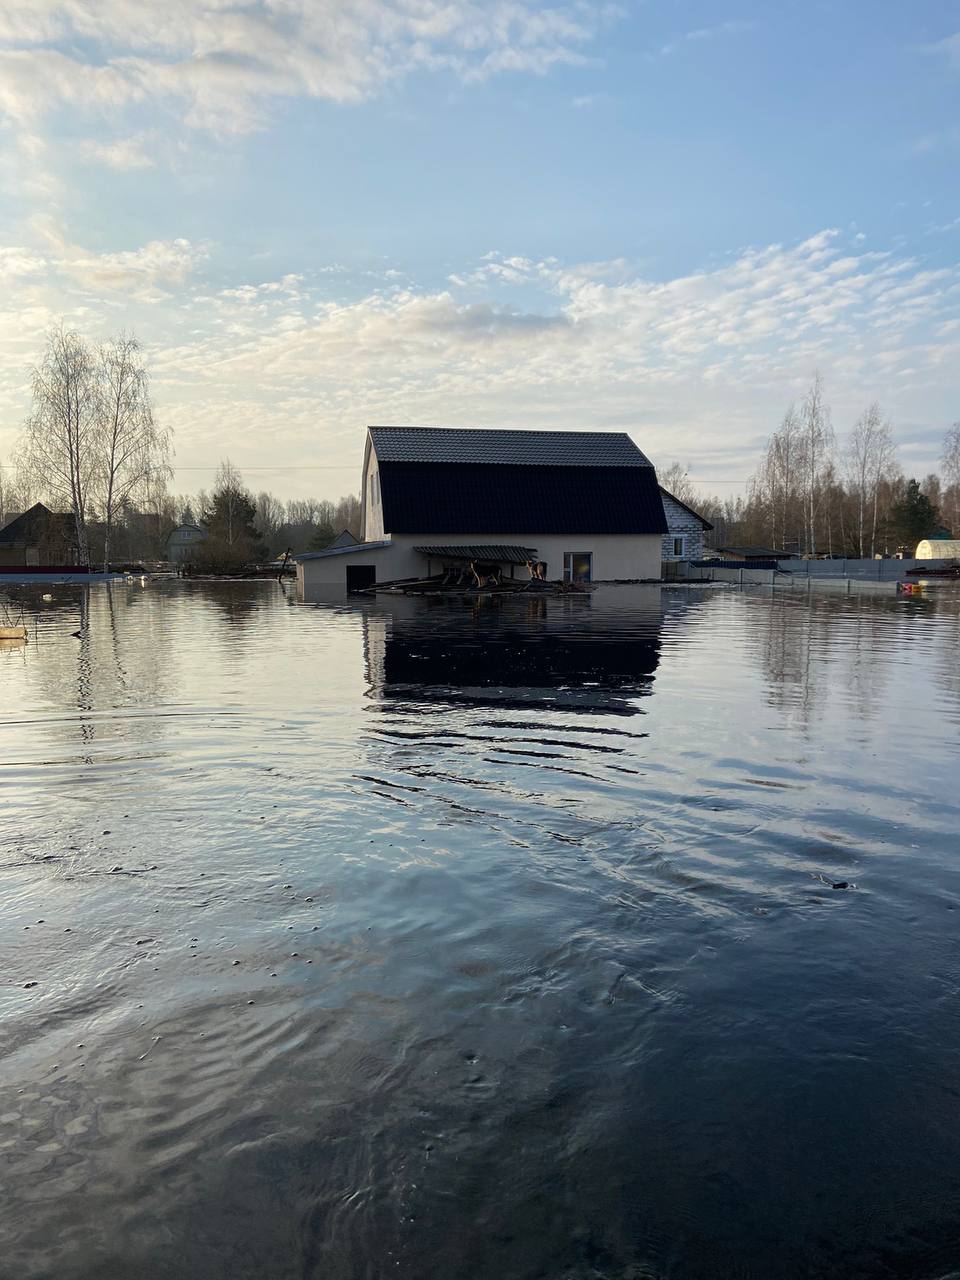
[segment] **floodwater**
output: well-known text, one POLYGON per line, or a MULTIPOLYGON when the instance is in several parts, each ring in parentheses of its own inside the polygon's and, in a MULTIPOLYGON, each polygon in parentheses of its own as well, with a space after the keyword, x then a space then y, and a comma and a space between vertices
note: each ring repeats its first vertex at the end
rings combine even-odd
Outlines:
POLYGON ((594 1280, 604 1278, 944 1277, 960 1270, 960 593, 946 586, 913 598, 702 589, 602 588, 588 598, 473 604, 384 598, 342 606, 300 605, 274 583, 134 584, 6 589, 5 599, 25 606, 32 639, 0 651, 0 1275, 5 1280, 380 1280, 594 1280))

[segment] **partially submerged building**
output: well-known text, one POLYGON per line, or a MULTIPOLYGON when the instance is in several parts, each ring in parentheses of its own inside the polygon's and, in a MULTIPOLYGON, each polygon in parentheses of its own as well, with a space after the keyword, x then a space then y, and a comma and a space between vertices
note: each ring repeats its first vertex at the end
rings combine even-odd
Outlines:
POLYGON ((362 471, 362 542, 298 555, 298 581, 305 595, 333 589, 360 590, 378 583, 429 576, 481 561, 507 576, 528 577, 527 562, 542 562, 544 577, 571 582, 658 579, 666 522, 655 469, 626 433, 609 433, 407 427, 370 427, 367 432, 362 471))

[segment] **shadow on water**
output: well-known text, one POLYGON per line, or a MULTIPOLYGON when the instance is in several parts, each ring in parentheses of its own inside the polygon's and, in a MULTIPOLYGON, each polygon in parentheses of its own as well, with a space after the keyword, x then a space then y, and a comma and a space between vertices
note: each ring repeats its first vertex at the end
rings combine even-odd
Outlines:
POLYGON ((414 699, 425 702, 453 702, 465 705, 555 709, 559 701, 569 713, 603 712, 630 715, 636 711, 635 700, 650 694, 659 658, 661 613, 658 589, 652 589, 628 611, 609 607, 599 596, 478 602, 400 599, 392 607, 363 610, 365 656, 371 693, 386 699, 414 699))

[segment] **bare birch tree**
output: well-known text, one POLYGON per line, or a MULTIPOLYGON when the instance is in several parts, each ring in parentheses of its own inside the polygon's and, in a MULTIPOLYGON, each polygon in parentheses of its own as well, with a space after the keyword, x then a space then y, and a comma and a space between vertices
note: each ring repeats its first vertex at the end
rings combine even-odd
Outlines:
MULTIPOLYGON (((801 489, 801 422, 795 408, 792 404, 785 413, 780 429, 774 436, 768 451, 768 464, 772 471, 771 488, 775 512, 779 512, 779 549, 787 549, 788 540, 796 543, 796 537, 788 537, 788 529, 794 534, 800 532, 796 523, 798 499, 801 489)), ((773 522, 773 548, 777 547, 777 519, 775 513, 773 522)))
POLYGON ((944 486, 943 514, 953 536, 960 537, 960 422, 956 422, 946 433, 941 460, 944 486))
POLYGON ((122 334, 102 348, 99 354, 96 459, 96 488, 104 524, 104 572, 108 572, 113 532, 117 513, 142 500, 162 482, 163 488, 172 472, 169 465, 170 433, 157 425, 152 409, 148 375, 144 366, 141 346, 134 336, 122 334))
POLYGON ((42 362, 32 372, 33 408, 25 423, 19 461, 26 481, 34 484, 52 501, 68 508, 73 517, 78 555, 82 565, 89 566, 89 548, 87 526, 89 502, 95 474, 98 402, 96 364, 89 347, 77 333, 60 327, 49 334, 42 362))
POLYGON ((863 557, 873 553, 876 530, 879 483, 893 457, 893 443, 890 424, 883 422, 879 403, 874 401, 860 416, 852 429, 845 452, 845 467, 850 488, 856 504, 856 543, 859 557, 863 557))
POLYGON ((830 420, 830 411, 824 400, 821 375, 817 372, 801 407, 800 416, 803 459, 805 520, 806 526, 806 547, 808 554, 816 556, 817 546, 817 517, 822 496, 824 475, 830 463, 833 446, 833 432, 830 420))
POLYGON ((689 477, 689 466, 678 461, 674 461, 663 470, 658 472, 658 480, 662 487, 675 497, 678 501, 687 505, 694 505, 697 495, 695 486, 689 477))
POLYGON ((10 471, 0 464, 0 530, 6 525, 14 513, 12 509, 13 496, 11 491, 13 487, 10 478, 10 471))
POLYGON ((884 482, 892 480, 898 471, 896 460, 896 447, 889 422, 882 424, 874 442, 872 462, 872 473, 870 477, 872 492, 872 511, 870 549, 869 553, 872 558, 875 553, 881 497, 881 488, 884 482))

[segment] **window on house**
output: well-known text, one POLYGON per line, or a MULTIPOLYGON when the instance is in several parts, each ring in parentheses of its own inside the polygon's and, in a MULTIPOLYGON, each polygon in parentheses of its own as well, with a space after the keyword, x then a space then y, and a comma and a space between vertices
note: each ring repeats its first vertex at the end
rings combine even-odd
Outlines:
POLYGON ((686 551, 686 541, 685 537, 681 536, 673 538, 673 555, 678 558, 683 558, 686 551))
POLYGON ((563 559, 563 578, 565 582, 592 582, 592 553, 585 553, 565 552, 563 559))
POLYGON ((380 502, 379 479, 379 475, 378 471, 374 471, 371 477, 370 488, 373 505, 378 506, 380 502))

